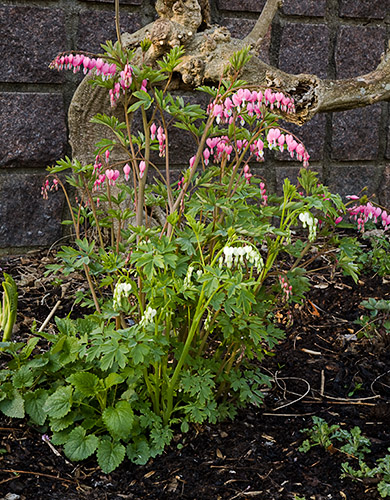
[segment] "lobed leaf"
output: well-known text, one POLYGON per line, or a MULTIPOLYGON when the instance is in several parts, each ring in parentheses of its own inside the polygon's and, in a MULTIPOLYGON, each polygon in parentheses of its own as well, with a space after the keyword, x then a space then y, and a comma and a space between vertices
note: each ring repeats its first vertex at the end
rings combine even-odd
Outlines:
POLYGON ((65 444, 64 449, 65 453, 70 460, 74 460, 76 461, 83 460, 87 458, 94 453, 99 443, 99 439, 93 434, 87 436, 84 427, 78 426, 70 433, 67 441, 65 444))
POLYGON ((108 407, 104 410, 102 415, 103 421, 106 427, 110 433, 114 438, 121 438, 126 439, 129 435, 132 429, 133 424, 134 420, 134 414, 131 406, 129 402, 121 400, 113 407, 108 407))
POLYGON ((70 386, 63 386, 59 388, 50 396, 48 398, 44 406, 44 411, 46 411, 49 416, 53 418, 60 418, 66 415, 71 409, 72 401, 73 388, 69 385, 70 386))
POLYGON ((104 473, 108 474, 118 467, 124 459, 126 450, 124 446, 120 443, 112 441, 106 438, 101 440, 98 447, 97 454, 98 461, 99 465, 104 473))

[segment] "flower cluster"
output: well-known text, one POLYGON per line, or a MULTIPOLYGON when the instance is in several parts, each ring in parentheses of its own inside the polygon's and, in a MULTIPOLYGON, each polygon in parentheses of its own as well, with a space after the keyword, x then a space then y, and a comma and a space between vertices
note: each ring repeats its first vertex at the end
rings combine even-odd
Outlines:
MULTIPOLYGON (((94 192, 98 191, 103 188, 106 180, 109 186, 115 186, 116 182, 120 175, 120 170, 107 168, 109 164, 109 160, 110 152, 107 150, 105 154, 105 169, 103 173, 103 166, 100 155, 96 155, 95 162, 93 168, 93 174, 95 178, 94 185, 92 191, 94 192)), ((130 176, 131 168, 127 162, 123 168, 123 172, 125 180, 128 181, 130 176)), ((145 167, 145 162, 141 161, 139 165, 141 178, 145 167)))
POLYGON ((109 91, 111 107, 115 107, 117 101, 120 97, 121 93, 126 91, 126 89, 130 88, 133 80, 132 75, 133 70, 131 66, 127 63, 124 68, 124 70, 120 72, 120 80, 114 84, 114 88, 109 91))
POLYGON ((141 319, 139 325, 142 327, 144 327, 150 323, 152 323, 155 316, 156 316, 157 312, 158 311, 154 309, 150 306, 148 306, 145 311, 144 314, 141 319))
POLYGON ((245 180, 246 178, 246 183, 248 184, 250 183, 250 179, 252 176, 251 172, 250 174, 250 169, 248 165, 246 164, 243 169, 245 180))
POLYGON ((95 69, 97 76, 101 75, 106 78, 111 77, 116 74, 116 63, 109 64, 101 58, 90 58, 82 54, 69 54, 67 55, 59 55, 50 63, 49 67, 52 69, 63 70, 72 70, 76 73, 83 69, 84 74, 93 69, 95 69))
MULTIPOLYGON (((95 162, 93 168, 93 175, 95 176, 95 180, 94 184, 93 191, 97 191, 101 189, 104 185, 107 180, 109 186, 114 186, 120 174, 119 170, 106 168, 102 174, 103 165, 100 160, 100 155, 96 155, 95 162)), ((110 153, 108 149, 105 153, 105 162, 107 168, 108 166, 110 153)))
POLYGON ((114 291, 113 300, 113 307, 115 311, 117 311, 121 310, 121 302, 123 298, 128 298, 131 292, 132 287, 130 283, 126 283, 122 282, 123 283, 117 283, 117 284, 114 291))
MULTIPOLYGON (((271 128, 268 132, 267 137, 268 149, 273 150, 278 149, 282 152, 285 148, 289 152, 291 157, 295 155, 297 160, 303 162, 303 167, 308 167, 310 157, 302 143, 298 143, 291 134, 284 134, 277 128, 271 128)), ((207 147, 203 151, 204 162, 207 167, 210 156, 213 155, 213 160, 215 164, 220 163, 224 157, 230 161, 233 150, 233 146, 230 140, 227 136, 222 136, 218 137, 213 137, 206 140, 207 147)), ((249 151, 251 155, 255 156, 256 160, 260 162, 264 161, 264 142, 259 138, 249 145, 249 151)), ((235 140, 235 146, 236 150, 239 155, 248 148, 248 141, 244 140, 235 140)))
POLYGON ((295 111, 294 100, 280 92, 275 93, 270 89, 266 89, 263 95, 262 91, 251 91, 245 88, 241 88, 221 103, 214 102, 210 104, 208 110, 216 119, 217 123, 232 123, 237 119, 242 120, 242 116, 245 112, 249 117, 255 116, 259 119, 263 119, 263 107, 266 106, 273 110, 276 108, 287 113, 292 113, 295 111))
POLYGON ((114 186, 116 182, 119 177, 120 173, 118 170, 111 169, 107 169, 105 173, 106 177, 106 178, 108 181, 109 186, 114 186))
POLYGON ((268 197, 268 195, 266 193, 266 188, 264 183, 262 181, 259 185, 260 189, 260 193, 263 201, 262 203, 265 207, 267 205, 268 197))
MULTIPOLYGON (((369 201, 366 205, 356 205, 348 209, 350 217, 357 221, 358 227, 359 230, 364 231, 365 223, 371 219, 376 224, 380 219, 385 230, 389 229, 390 223, 390 214, 378 207, 373 206, 369 201)), ((347 198, 354 200, 358 200, 360 198, 355 195, 347 196, 347 198)))
MULTIPOLYGON (((205 156, 205 152, 203 153, 205 158, 209 159, 211 153, 214 157, 214 162, 217 163, 221 162, 222 159, 225 155, 229 161, 231 154, 233 151, 233 147, 230 143, 229 137, 225 136, 209 138, 206 141, 208 148, 205 156)), ((244 146, 244 141, 237 141, 237 149, 240 151, 244 146)), ((245 140, 246 144, 245 145, 246 147, 247 143, 245 140)))
POLYGON ((268 147, 271 151, 271 149, 278 149, 282 152, 286 145, 286 149, 290 152, 290 156, 293 158, 295 153, 297 160, 303 162, 303 166, 306 167, 308 166, 308 161, 310 157, 302 143, 298 143, 291 134, 284 134, 277 128, 271 128, 268 132, 267 137, 268 147))
POLYGON ((46 201, 48 198, 48 193, 51 191, 56 190, 57 192, 58 188, 58 180, 55 178, 54 177, 52 184, 53 185, 50 185, 50 181, 47 178, 45 181, 42 187, 41 188, 41 195, 46 201))
POLYGON ((299 214, 299 218, 304 228, 308 227, 309 231, 309 241, 313 242, 315 240, 316 236, 318 220, 308 211, 299 214))
POLYGON ((292 294, 292 286, 288 284, 288 282, 286 278, 281 276, 279 276, 279 281, 281 288, 282 291, 285 297, 286 301, 289 299, 292 294))
POLYGON ((157 127, 154 121, 150 127, 150 137, 152 141, 157 139, 159 143, 159 156, 161 157, 165 156, 166 141, 166 137, 164 131, 164 130, 160 125, 157 130, 157 127))
POLYGON ((157 130, 157 139, 159 143, 159 155, 160 157, 164 157, 165 155, 165 151, 166 143, 165 145, 166 136, 165 136, 163 128, 160 126, 157 130))
POLYGON ((194 268, 191 264, 188 268, 186 275, 186 276, 183 283, 185 289, 189 287, 191 283, 191 279, 194 268))
POLYGON ((245 261, 253 265, 259 273, 264 265, 263 259, 259 253, 254 247, 249 245, 237 247, 225 246, 223 249, 223 256, 220 257, 219 262, 219 266, 222 267, 224 263, 229 269, 236 265, 245 265, 245 261))
MULTIPOLYGON (((106 79, 115 77, 117 70, 117 66, 114 62, 110 64, 101 58, 91 58, 83 54, 69 54, 67 55, 59 55, 50 63, 50 68, 60 70, 72 70, 76 73, 82 70, 84 74, 94 69, 97 76, 101 76, 106 79)), ((128 62, 120 73, 118 81, 113 84, 113 88, 109 89, 110 101, 112 107, 116 107, 116 102, 125 91, 130 88, 133 82, 133 68, 128 62)), ((147 81, 145 78, 140 86, 140 90, 147 91, 147 81)))

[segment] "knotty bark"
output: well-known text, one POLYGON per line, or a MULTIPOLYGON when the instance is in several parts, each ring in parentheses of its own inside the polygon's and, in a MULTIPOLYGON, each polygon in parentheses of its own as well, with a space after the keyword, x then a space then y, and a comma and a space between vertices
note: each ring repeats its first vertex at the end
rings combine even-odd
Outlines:
POLYGON ((316 75, 308 74, 291 75, 266 64, 255 56, 258 47, 267 32, 278 9, 282 4, 282 0, 267 0, 258 20, 250 34, 243 41, 232 38, 226 27, 212 27, 200 32, 196 31, 201 24, 205 12, 209 13, 208 0, 157 0, 156 9, 160 16, 158 20, 137 32, 123 37, 124 45, 136 47, 145 36, 150 37, 153 44, 149 52, 148 57, 151 64, 166 51, 179 44, 185 45, 186 54, 178 69, 184 86, 195 87, 205 82, 217 84, 221 77, 231 55, 238 50, 250 45, 254 56, 250 62, 244 69, 241 76, 249 85, 260 87, 268 86, 291 95, 295 99, 297 114, 284 117, 289 121, 302 124, 309 120, 318 112, 346 110, 369 105, 376 102, 390 100, 390 51, 383 55, 381 63, 375 70, 368 74, 345 80, 321 80, 316 75))
MULTIPOLYGON (((208 27, 210 10, 208 0, 157 0, 155 8, 160 18, 132 34, 124 33, 121 38, 123 46, 136 49, 134 62, 141 61, 142 56, 139 44, 144 38, 149 38, 153 44, 146 55, 145 63, 153 64, 174 46, 183 45, 185 49, 185 55, 177 70, 176 87, 188 90, 205 83, 218 84, 230 57, 236 52, 249 45, 252 49, 253 56, 251 60, 244 68, 241 76, 251 87, 258 88, 269 87, 287 94, 294 98, 297 113, 284 116, 287 121, 303 124, 320 112, 341 111, 366 106, 376 102, 390 100, 390 49, 384 54, 378 67, 370 73, 358 77, 345 80, 323 80, 312 74, 291 75, 266 64, 256 56, 256 50, 268 30, 277 11, 281 4, 281 0, 268 0, 252 32, 243 40, 234 39, 227 28, 218 26, 208 27)), ((93 90, 84 79, 76 92, 69 111, 69 127, 74 156, 83 161, 90 161, 90 150, 86 151, 87 137, 92 145, 100 130, 89 123, 91 117, 99 112, 111 113, 106 90, 98 87, 93 90)))

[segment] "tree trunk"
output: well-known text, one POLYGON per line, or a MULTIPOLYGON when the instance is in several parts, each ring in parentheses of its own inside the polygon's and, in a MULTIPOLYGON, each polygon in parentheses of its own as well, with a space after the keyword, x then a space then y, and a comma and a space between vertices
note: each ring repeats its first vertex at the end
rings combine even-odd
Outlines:
MULTIPOLYGON (((283 115, 284 120, 302 125, 319 112, 340 111, 369 105, 376 102, 390 100, 390 49, 384 54, 378 67, 372 72, 362 76, 345 80, 323 80, 312 74, 288 74, 263 62, 256 55, 258 48, 283 0, 268 0, 252 32, 243 40, 233 38, 227 28, 217 26, 209 27, 210 11, 208 0, 157 0, 156 7, 159 19, 132 34, 124 33, 121 38, 124 46, 136 49, 134 62, 141 61, 140 41, 149 37, 152 44, 146 56, 146 62, 152 64, 173 47, 183 45, 186 53, 176 71, 180 76, 176 82, 177 88, 192 89, 204 83, 211 84, 218 84, 230 57, 236 52, 250 45, 253 57, 243 70, 241 77, 252 87, 259 88, 269 87, 289 95, 295 100, 296 114, 283 115)), ((69 127, 74 156, 81 161, 91 161, 90 152, 85 143, 94 144, 98 138, 100 132, 97 126, 89 123, 91 117, 98 112, 110 113, 110 105, 105 89, 99 88, 91 89, 85 78, 75 93, 69 112, 69 127)))

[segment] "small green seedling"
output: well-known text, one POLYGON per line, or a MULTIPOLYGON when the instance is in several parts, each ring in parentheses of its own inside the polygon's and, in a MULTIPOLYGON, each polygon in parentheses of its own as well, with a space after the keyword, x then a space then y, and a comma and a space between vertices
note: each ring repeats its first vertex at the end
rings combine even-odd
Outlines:
POLYGON ((319 417, 314 416, 312 417, 313 423, 313 427, 310 429, 307 428, 300 431, 308 435, 308 439, 305 440, 299 448, 299 451, 306 453, 313 447, 317 446, 321 446, 327 448, 332 445, 332 439, 338 439, 340 429, 340 425, 333 425, 329 426, 327 422, 319 417))
POLYGON ((357 339, 364 337, 371 338, 380 335, 384 336, 390 334, 390 300, 383 299, 378 301, 374 298, 370 298, 367 300, 361 302, 360 306, 363 307, 370 312, 370 316, 364 314, 356 323, 363 326, 357 333, 357 339))
POLYGON ((11 340, 12 333, 14 325, 16 320, 17 310, 18 296, 16 283, 10 275, 3 273, 4 277, 4 280, 2 284, 4 290, 2 304, 0 304, 0 328, 3 332, 3 336, 2 341, 7 342, 11 340))

